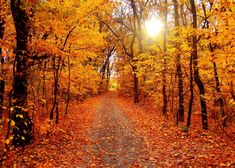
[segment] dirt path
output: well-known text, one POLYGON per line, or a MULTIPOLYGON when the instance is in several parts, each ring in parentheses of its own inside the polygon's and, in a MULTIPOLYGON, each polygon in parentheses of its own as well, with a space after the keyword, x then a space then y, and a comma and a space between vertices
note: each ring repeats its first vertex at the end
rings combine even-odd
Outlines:
POLYGON ((116 93, 111 92, 104 95, 86 100, 83 104, 71 104, 70 112, 66 118, 61 118, 58 126, 54 125, 47 130, 45 134, 41 135, 31 144, 26 146, 24 150, 19 148, 15 150, 10 151, 8 156, 1 166, 4 167, 10 168, 14 167, 25 168, 31 167, 34 168, 52 168, 56 167, 60 168, 71 167, 77 168, 90 167, 146 167, 150 168, 156 166, 149 159, 149 155, 144 144, 144 138, 140 135, 136 134, 133 124, 121 108, 116 102, 117 98, 116 93))
POLYGON ((90 155, 86 157, 86 161, 87 165, 93 166, 98 165, 104 167, 127 167, 136 166, 155 167, 153 163, 148 160, 148 154, 144 145, 144 139, 140 135, 136 135, 134 131, 133 125, 128 118, 116 103, 115 98, 116 98, 115 93, 111 92, 102 97, 98 106, 96 117, 92 127, 89 131, 89 135, 93 145, 85 149, 89 151, 90 155))
POLYGON ((118 98, 115 92, 110 92, 103 95, 88 99, 80 105, 73 101, 68 115, 64 118, 61 117, 58 125, 44 125, 40 122, 40 126, 47 131, 43 134, 38 136, 31 145, 26 146, 24 150, 19 148, 11 151, 0 167, 9 168, 56 168, 65 168, 69 167, 73 168, 100 167, 116 167, 120 168, 137 167, 145 167, 149 168, 156 167, 234 167, 235 153, 234 151, 235 147, 234 140, 215 134, 211 131, 204 131, 195 127, 187 133, 183 132, 181 127, 175 125, 174 121, 168 120, 159 113, 153 112, 149 112, 147 106, 133 105, 130 100, 123 98, 118 98))

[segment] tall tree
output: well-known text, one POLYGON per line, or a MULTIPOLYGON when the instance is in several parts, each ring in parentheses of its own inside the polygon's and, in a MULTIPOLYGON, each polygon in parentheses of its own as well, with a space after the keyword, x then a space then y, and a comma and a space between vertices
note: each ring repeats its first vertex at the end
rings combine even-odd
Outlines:
MULTIPOLYGON (((221 87, 219 77, 217 65, 214 59, 213 58, 212 64, 213 62, 213 69, 215 81, 215 89, 218 95, 216 98, 219 103, 221 116, 222 118, 222 124, 225 128, 226 124, 225 113, 224 107, 224 103, 223 98, 221 92, 221 87)), ((208 29, 210 28, 210 22, 209 22, 206 10, 206 6, 202 0, 202 5, 204 16, 204 21, 203 28, 208 29)), ((212 54, 212 58, 216 57, 215 56, 214 52, 218 47, 218 45, 216 44, 209 43, 209 49, 212 54)), ((210 3, 210 12, 211 12, 213 5, 213 3, 210 3)), ((215 28, 216 34, 219 34, 216 32, 218 32, 217 28, 215 28)))
MULTIPOLYGON (((195 33, 192 36, 192 49, 193 49, 192 53, 193 59, 194 75, 194 79, 197 85, 199 90, 200 100, 201 109, 202 117, 202 128, 204 129, 208 129, 207 112, 205 96, 205 92, 204 85, 200 78, 199 74, 198 59, 198 52, 197 45, 198 41, 197 36, 195 33)), ((196 8, 194 0, 190 0, 191 7, 193 18, 193 28, 196 29, 197 29, 197 15, 196 8)))
POLYGON ((163 114, 166 115, 167 113, 167 100, 166 85, 167 85, 166 76, 167 60, 166 61, 167 43, 167 25, 168 9, 168 1, 166 0, 164 2, 164 34, 163 47, 164 49, 163 58, 164 56, 163 61, 163 65, 162 80, 163 84, 162 86, 163 102, 163 114))
MULTIPOLYGON (((176 42, 177 53, 176 60, 176 68, 178 79, 178 89, 179 103, 179 107, 177 113, 177 123, 178 121, 178 120, 183 122, 184 120, 184 103, 183 86, 182 72, 181 63, 181 54, 179 50, 180 49, 180 45, 179 42, 176 42)), ((173 0, 174 6, 174 11, 175 25, 176 29, 178 29, 180 25, 179 24, 179 14, 178 10, 179 6, 178 4, 178 0, 173 0)), ((175 36, 178 40, 179 36, 179 30, 177 30, 175 36)))
POLYGON ((129 0, 125 3, 121 3, 121 7, 117 9, 117 14, 114 18, 113 16, 109 14, 110 18, 111 17, 118 25, 119 23, 118 30, 116 30, 110 25, 106 23, 104 23, 108 28, 120 42, 120 43, 119 47, 123 49, 122 50, 127 58, 123 58, 128 62, 131 67, 132 72, 133 76, 133 85, 134 99, 134 103, 138 103, 139 101, 139 81, 137 63, 138 65, 138 55, 141 54, 143 49, 141 36, 142 36, 141 16, 142 12, 140 6, 140 1, 134 0, 129 0), (136 45, 138 45, 138 48, 136 48, 136 45), (130 12, 125 12, 128 11, 130 12))
POLYGON ((29 68, 28 61, 29 60, 28 53, 28 41, 30 28, 29 19, 30 19, 25 7, 26 7, 27 2, 23 0, 11 0, 11 10, 13 18, 16 31, 16 54, 15 59, 14 80, 13 87, 14 91, 13 95, 14 103, 14 107, 12 119, 14 123, 13 134, 13 144, 16 146, 23 146, 30 143, 31 137, 30 133, 32 127, 32 123, 28 113, 25 109, 27 108, 27 97, 28 75, 29 75, 28 68, 29 68))
POLYGON ((130 0, 132 10, 133 14, 133 37, 131 47, 132 48, 131 50, 133 66, 132 66, 134 82, 134 103, 138 103, 139 101, 139 80, 137 74, 138 71, 136 63, 138 60, 139 59, 135 58, 136 56, 134 52, 134 46, 136 39, 137 38, 139 45, 139 51, 142 52, 141 33, 140 33, 141 31, 140 18, 138 14, 138 10, 136 5, 137 5, 135 0, 130 0))
MULTIPOLYGON (((3 67, 2 67, 4 63, 4 59, 2 54, 3 54, 2 48, 0 45, 0 67, 1 65, 0 70, 0 122, 2 118, 3 109, 2 109, 4 94, 5 85, 5 81, 3 79, 3 67)), ((4 31, 5 27, 4 26, 5 22, 2 14, 3 8, 3 3, 1 0, 0 5, 0 13, 1 11, 0 16, 0 40, 3 40, 4 31)))

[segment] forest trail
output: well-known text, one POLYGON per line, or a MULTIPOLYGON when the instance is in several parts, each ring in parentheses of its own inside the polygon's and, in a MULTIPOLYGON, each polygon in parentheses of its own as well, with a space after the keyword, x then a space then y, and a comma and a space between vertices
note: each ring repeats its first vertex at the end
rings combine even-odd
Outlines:
POLYGON ((149 159, 149 155, 144 143, 144 139, 141 135, 137 135, 133 124, 128 117, 117 103, 117 94, 114 90, 103 95, 88 99, 84 103, 80 104, 72 103, 68 116, 64 120, 62 117, 58 126, 53 125, 42 135, 36 137, 33 143, 26 146, 24 150, 19 148, 10 152, 7 159, 3 163, 2 167, 17 167, 24 168, 33 167, 38 168, 45 167, 50 168, 59 167, 61 168, 68 167, 136 167, 143 166, 151 168, 156 166, 149 159))
POLYGON ((116 100, 116 96, 115 92, 111 92, 104 95, 101 99, 98 106, 96 115, 95 120, 92 127, 89 131, 89 135, 93 144, 91 148, 89 149, 91 154, 90 156, 87 157, 85 162, 89 165, 89 161, 91 161, 91 155, 95 160, 97 160, 90 165, 97 165, 109 167, 127 167, 138 166, 155 167, 152 162, 148 160, 148 154, 146 148, 144 144, 144 138, 136 134, 133 124, 128 118, 117 103, 116 100))
POLYGON ((84 103, 71 102, 69 113, 64 119, 61 114, 59 125, 40 123, 41 129, 45 129, 44 134, 37 134, 37 130, 35 130, 35 138, 32 144, 26 146, 24 150, 18 148, 11 151, 0 167, 9 168, 15 167, 18 168, 65 168, 70 167, 74 168, 97 167, 119 167, 123 168, 130 167, 189 167, 193 165, 193 167, 235 167, 235 145, 234 140, 226 136, 220 136, 211 132, 202 130, 195 127, 187 133, 182 131, 182 127, 175 125, 174 121, 171 121, 152 110, 152 106, 145 106, 133 104, 131 99, 120 97, 116 92, 112 91, 99 96, 87 99, 84 103))

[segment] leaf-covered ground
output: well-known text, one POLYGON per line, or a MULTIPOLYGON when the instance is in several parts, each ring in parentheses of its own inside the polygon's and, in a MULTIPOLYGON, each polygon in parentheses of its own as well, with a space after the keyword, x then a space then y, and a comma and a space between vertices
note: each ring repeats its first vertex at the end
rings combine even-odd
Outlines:
POLYGON ((201 120, 197 120, 198 118, 193 117, 192 122, 197 122, 189 132, 185 132, 183 125, 179 126, 176 126, 175 122, 162 116, 160 109, 159 111, 148 106, 144 106, 134 105, 129 101, 123 101, 123 98, 119 98, 118 101, 119 106, 124 109, 124 110, 132 122, 135 123, 135 129, 138 133, 144 137, 145 143, 147 145, 150 156, 150 160, 155 162, 158 167, 235 167, 235 139, 234 135, 226 135, 225 133, 212 131, 211 130, 205 131, 201 130, 200 123, 201 125, 201 120))
POLYGON ((62 119, 57 127, 54 125, 42 135, 37 138, 31 145, 26 146, 24 150, 20 149, 14 150, 10 152, 2 167, 64 167, 235 167, 235 145, 233 137, 215 134, 213 131, 203 131, 199 128, 195 127, 187 133, 183 131, 182 127, 175 126, 174 122, 161 116, 160 113, 146 106, 135 105, 129 100, 118 96, 114 91, 101 96, 87 100, 82 104, 73 103, 67 117, 62 119))
POLYGON ((46 130, 43 135, 39 136, 31 145, 26 146, 24 150, 20 149, 14 150, 10 152, 7 159, 3 163, 2 167, 12 167, 23 168, 25 167, 30 168, 34 167, 38 168, 67 167, 79 167, 84 163, 83 159, 86 154, 82 149, 84 145, 89 145, 89 140, 87 137, 87 131, 93 121, 96 111, 96 106, 99 101, 99 97, 98 97, 87 100, 84 104, 76 104, 75 102, 71 104, 69 113, 66 117, 61 119, 58 126, 54 125, 46 130))
POLYGON ((144 139, 140 134, 136 134, 133 123, 129 119, 123 110, 117 105, 115 93, 109 93, 102 97, 99 104, 94 122, 88 134, 93 146, 86 147, 86 151, 89 151, 90 155, 86 156, 84 167, 94 166, 95 167, 133 167, 137 166, 146 167, 155 167, 154 162, 149 160, 149 154, 146 146, 144 143, 144 139), (90 158, 93 157, 93 159, 90 158))

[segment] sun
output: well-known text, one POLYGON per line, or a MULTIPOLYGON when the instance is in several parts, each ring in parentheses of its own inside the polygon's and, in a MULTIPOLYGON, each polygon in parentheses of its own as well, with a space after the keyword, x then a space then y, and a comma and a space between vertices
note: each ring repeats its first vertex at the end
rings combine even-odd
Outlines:
POLYGON ((162 30, 163 24, 159 19, 155 18, 152 18, 148 20, 145 22, 145 27, 148 35, 152 37, 155 36, 162 30))

